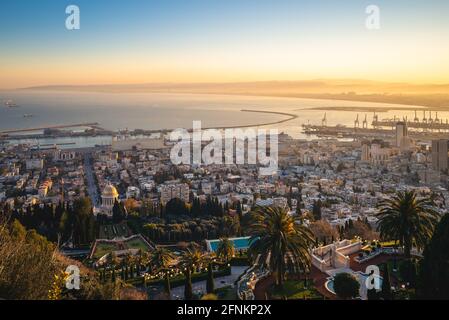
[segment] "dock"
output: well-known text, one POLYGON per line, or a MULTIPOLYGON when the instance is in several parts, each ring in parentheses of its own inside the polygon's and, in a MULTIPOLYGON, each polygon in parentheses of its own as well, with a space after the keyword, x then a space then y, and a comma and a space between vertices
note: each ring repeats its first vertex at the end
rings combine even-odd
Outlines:
POLYGON ((61 129, 79 127, 86 127, 99 130, 103 130, 99 127, 99 123, 95 122, 93 123, 83 123, 71 124, 55 125, 38 127, 30 128, 16 129, 0 131, 0 135, 4 135, 16 133, 39 131, 49 129, 61 129))
POLYGON ((428 110, 428 115, 424 110, 422 120, 418 116, 415 110, 415 116, 411 122, 406 116, 402 118, 394 116, 393 119, 385 119, 379 120, 378 115, 374 113, 372 123, 368 122, 366 113, 363 121, 359 121, 359 114, 354 121, 354 126, 350 127, 341 125, 331 126, 327 126, 327 117, 326 112, 323 118, 320 125, 302 124, 304 134, 328 137, 357 138, 387 138, 396 135, 396 126, 398 122, 402 122, 407 126, 409 135, 415 138, 431 140, 431 139, 446 138, 449 134, 449 123, 448 119, 444 120, 438 118, 438 112, 434 113, 436 117, 432 118, 432 112, 428 110))
MULTIPOLYGON (((415 113, 413 120, 411 121, 406 117, 401 118, 394 116, 394 119, 387 119, 379 120, 377 115, 374 114, 372 123, 372 127, 376 129, 387 127, 391 128, 395 128, 397 122, 404 122, 409 129, 418 129, 422 131, 437 132, 449 132, 449 123, 448 119, 443 120, 443 119, 438 118, 438 112, 435 112, 435 116, 436 117, 432 118, 432 111, 428 111, 427 115, 425 110, 423 113, 423 117, 420 119, 417 115, 417 110, 415 113)), ((354 127, 357 127, 358 123, 358 118, 354 123, 354 127)), ((365 120, 366 122, 366 115, 365 120)))

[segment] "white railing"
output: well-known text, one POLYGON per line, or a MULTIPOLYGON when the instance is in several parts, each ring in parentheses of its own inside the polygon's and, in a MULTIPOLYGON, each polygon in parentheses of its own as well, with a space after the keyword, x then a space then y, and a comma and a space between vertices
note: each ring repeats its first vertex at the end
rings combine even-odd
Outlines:
MULTIPOLYGON (((359 263, 362 263, 370 260, 376 257, 381 254, 393 255, 394 254, 399 255, 403 255, 404 253, 402 248, 386 247, 384 248, 377 248, 370 253, 364 255, 360 257, 355 257, 354 260, 359 263)), ((411 255, 418 257, 422 257, 422 252, 415 248, 414 247, 411 251, 411 255)))
POLYGON ((360 251, 362 247, 362 243, 360 242, 356 242, 351 244, 351 243, 339 248, 338 249, 337 251, 347 256, 360 251))
POLYGON ((349 267, 350 263, 349 255, 350 255, 361 250, 363 244, 359 241, 352 243, 351 240, 342 240, 326 246, 322 247, 314 248, 312 251, 312 264, 321 271, 324 272, 330 268, 342 268, 349 267), (327 258, 322 258, 325 254, 330 256, 327 258))
POLYGON ((333 262, 334 267, 338 269, 339 268, 345 268, 349 267, 350 262, 350 258, 337 250, 335 253, 334 259, 333 262))

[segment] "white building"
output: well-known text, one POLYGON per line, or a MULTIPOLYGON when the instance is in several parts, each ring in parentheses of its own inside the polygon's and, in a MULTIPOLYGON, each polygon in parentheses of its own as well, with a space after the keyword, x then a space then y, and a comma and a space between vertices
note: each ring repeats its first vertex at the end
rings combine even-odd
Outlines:
POLYGON ((65 161, 74 160, 76 157, 76 152, 72 151, 62 150, 57 150, 53 153, 53 157, 54 161, 65 161))
POLYGON ((42 199, 46 197, 48 193, 51 189, 53 184, 51 180, 46 180, 39 186, 38 193, 39 197, 42 199))
POLYGON ((27 159, 26 162, 26 169, 29 170, 42 170, 44 165, 44 163, 43 159, 27 159))
POLYGON ((276 197, 278 198, 259 199, 255 202, 256 206, 265 207, 271 207, 286 208, 288 203, 287 198, 281 197, 276 197))
POLYGON ((180 199, 185 202, 189 202, 190 189, 188 185, 184 183, 169 183, 161 186, 160 190, 161 196, 161 201, 164 205, 172 199, 176 198, 180 199))
POLYGON ((133 198, 138 199, 140 196, 140 189, 136 187, 132 186, 129 186, 127 189, 126 196, 129 200, 129 198, 133 198))
POLYGON ((201 185, 203 193, 207 195, 211 195, 212 194, 215 187, 215 184, 210 182, 202 182, 201 185))
POLYGON ((126 151, 135 149, 140 150, 158 150, 166 148, 163 138, 136 138, 121 136, 113 138, 112 143, 112 151, 126 151))
POLYGON ((374 140, 371 142, 366 142, 362 144, 362 149, 361 160, 365 162, 369 162, 375 165, 382 165, 388 162, 393 152, 392 148, 387 147, 381 140, 374 140))

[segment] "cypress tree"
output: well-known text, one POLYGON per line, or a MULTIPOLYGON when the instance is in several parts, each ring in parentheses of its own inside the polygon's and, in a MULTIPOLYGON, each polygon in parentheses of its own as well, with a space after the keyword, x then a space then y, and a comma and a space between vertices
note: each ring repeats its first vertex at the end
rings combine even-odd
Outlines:
POLYGON ((321 203, 320 201, 316 201, 313 203, 313 207, 312 212, 313 216, 316 221, 321 220, 321 203))
POLYGON ((169 298, 170 296, 171 298, 171 289, 170 280, 170 276, 168 272, 167 271, 165 275, 164 288, 165 292, 169 298))
POLYGON ((192 300, 193 297, 192 286, 191 271, 188 267, 185 273, 185 285, 184 292, 185 300, 192 300))
POLYGON ((442 218, 436 227, 435 231, 431 240, 424 250, 423 257, 419 274, 418 285, 417 291, 419 298, 426 299, 440 299, 449 300, 449 270, 448 266, 449 256, 449 215, 447 212, 442 218))
POLYGON ((122 221, 123 219, 123 215, 121 207, 117 200, 115 200, 112 211, 113 215, 113 219, 114 223, 118 223, 122 221))
POLYGON ((212 264, 210 263, 209 262, 208 269, 208 274, 207 278, 206 289, 208 294, 213 293, 214 293, 215 287, 213 272, 212 264))
POLYGON ((393 298, 393 296, 391 290, 391 283, 390 278, 388 265, 385 262, 384 267, 384 272, 382 286, 382 298, 385 300, 392 300, 393 298))

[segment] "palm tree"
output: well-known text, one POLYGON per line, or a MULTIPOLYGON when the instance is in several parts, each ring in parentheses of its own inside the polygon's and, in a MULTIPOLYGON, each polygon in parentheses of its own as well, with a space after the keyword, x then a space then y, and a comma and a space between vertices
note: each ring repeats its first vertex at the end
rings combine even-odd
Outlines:
POLYGON ((225 261, 225 263, 228 263, 230 259, 234 256, 235 252, 234 246, 233 242, 228 239, 230 238, 221 238, 216 250, 217 257, 225 261))
POLYGON ((174 260, 174 256, 171 252, 164 248, 156 248, 152 253, 149 260, 149 264, 151 267, 153 272, 165 272, 165 281, 164 288, 166 293, 169 298, 171 294, 170 281, 170 274, 168 269, 174 260))
POLYGON ((439 214, 435 210, 435 204, 431 198, 424 198, 418 199, 415 191, 406 191, 402 192, 397 192, 394 196, 379 203, 378 207, 379 211, 377 215, 378 220, 378 228, 381 238, 399 241, 400 246, 404 248, 404 255, 407 260, 411 260, 411 249, 414 246, 421 250, 428 242, 432 236, 435 227, 439 219, 439 214))
POLYGON ((249 234, 251 235, 249 252, 253 255, 260 255, 260 261, 267 262, 268 266, 272 273, 276 273, 276 284, 281 287, 285 280, 285 271, 296 272, 303 271, 310 272, 311 259, 310 250, 314 242, 313 233, 301 224, 298 216, 290 216, 285 208, 259 207, 252 214, 254 221, 249 227, 249 234))
POLYGON ((169 264, 173 262, 174 258, 174 256, 171 252, 164 248, 156 248, 152 253, 150 257, 149 263, 152 268, 157 271, 168 268, 169 264))
POLYGON ((192 275, 196 270, 200 268, 205 261, 205 255, 196 248, 187 248, 183 253, 177 267, 181 269, 185 276, 185 286, 184 295, 186 300, 190 300, 193 298, 192 285, 192 275))
POLYGON ((234 236, 240 233, 241 229, 239 218, 238 216, 232 216, 228 215, 224 217, 223 217, 221 222, 221 226, 223 230, 223 234, 228 237, 229 236, 234 236))

